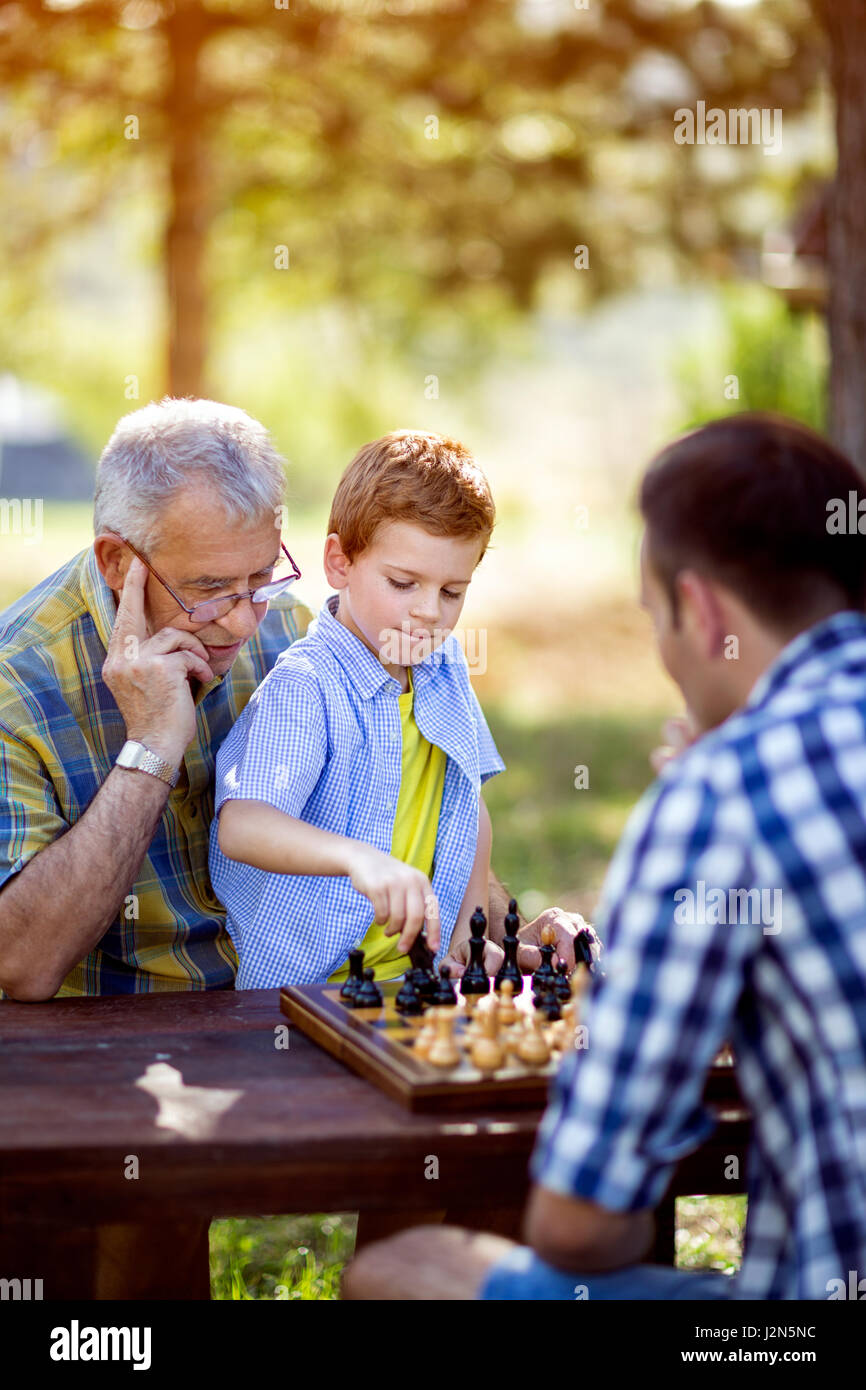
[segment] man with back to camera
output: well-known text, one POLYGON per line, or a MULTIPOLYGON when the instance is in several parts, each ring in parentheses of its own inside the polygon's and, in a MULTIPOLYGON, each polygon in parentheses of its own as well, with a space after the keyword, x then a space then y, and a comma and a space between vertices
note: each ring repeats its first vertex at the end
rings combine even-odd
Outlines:
POLYGON ((606 945, 606 977, 594 983, 583 1014, 589 1045, 562 1065, 536 1142, 523 1246, 456 1228, 412 1230, 363 1251, 344 1276, 349 1298, 526 1300, 821 1299, 846 1296, 850 1271, 866 1270, 866 615, 866 547, 854 528, 837 526, 845 501, 866 507, 864 482, 845 456, 804 426, 771 416, 743 415, 716 422, 679 440, 660 454, 643 479, 642 603, 651 613, 662 663, 682 690, 697 741, 667 764, 632 814, 607 876, 597 924, 606 945), (753 1117, 744 1259, 736 1277, 642 1264, 653 1240, 653 1214, 677 1162, 709 1136, 714 1121, 701 1102, 707 1070, 726 1040, 733 1042, 739 1083, 753 1117))

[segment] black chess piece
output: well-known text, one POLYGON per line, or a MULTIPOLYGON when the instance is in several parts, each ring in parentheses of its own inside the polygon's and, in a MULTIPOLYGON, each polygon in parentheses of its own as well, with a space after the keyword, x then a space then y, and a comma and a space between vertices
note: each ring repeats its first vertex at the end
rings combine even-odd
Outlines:
POLYGON ((424 1001, 412 977, 418 972, 409 971, 395 997, 395 1008, 404 1015, 415 1016, 422 1014, 424 1010, 424 1001))
POLYGON ((374 970, 370 967, 364 968, 362 983, 355 996, 353 1003, 354 1008, 377 1008, 383 1004, 383 994, 374 981, 374 970))
POLYGON ((515 997, 523 991, 523 977, 517 962, 519 918, 517 914, 517 903, 515 899, 510 899, 504 922, 504 935, 502 943, 505 958, 495 978, 494 989, 498 992, 505 980, 510 980, 514 986, 515 997))
POLYGON ((417 967, 407 972, 407 979, 411 980, 414 987, 424 1004, 431 1003, 438 987, 438 980, 431 967, 417 967))
POLYGON ((571 997, 570 976, 566 962, 559 960, 555 968, 555 977, 552 989, 560 1003, 568 1003, 571 997))
POLYGON ((533 984, 533 992, 532 996, 535 1009, 544 1010, 552 1003, 559 1005, 552 982, 543 979, 537 985, 533 984))
POLYGON ((575 940, 575 956, 576 964, 583 962, 592 970, 593 960, 591 945, 591 938, 590 934, 585 928, 577 933, 575 940))
POLYGON ((543 995, 539 1006, 544 1014, 548 1023, 557 1021, 562 1018, 560 1002, 552 988, 543 995))
POLYGON ((363 966, 364 954, 363 950, 357 948, 350 951, 348 956, 349 968, 349 975, 341 988, 339 995, 342 1002, 351 1007, 355 997, 363 981, 363 966))
POLYGON ((470 939, 469 943, 470 961, 461 979, 460 989, 463 996, 486 994, 490 992, 490 981, 483 963, 483 959, 486 942, 486 916, 479 906, 470 919, 470 939))
POLYGON ((439 982, 431 1003, 439 1007, 447 1007, 456 1006, 458 1002, 456 993, 450 979, 450 967, 446 964, 442 964, 439 969, 439 982))
POLYGON ((553 983, 556 977, 552 962, 555 950, 554 944, 542 944, 539 948, 541 962, 538 968, 533 974, 532 979, 533 990, 537 991, 540 985, 547 986, 553 983))

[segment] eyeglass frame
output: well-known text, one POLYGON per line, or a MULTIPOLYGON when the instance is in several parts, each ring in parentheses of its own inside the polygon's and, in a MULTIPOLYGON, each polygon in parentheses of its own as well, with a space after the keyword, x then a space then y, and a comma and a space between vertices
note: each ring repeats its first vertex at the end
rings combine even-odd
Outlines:
MULTIPOLYGON (((299 568, 282 540, 280 545, 293 570, 292 575, 283 580, 273 580, 255 589, 236 594, 224 595, 217 598, 205 600, 191 608, 186 605, 146 558, 126 537, 117 536, 147 568, 169 593, 182 610, 194 621, 202 622, 219 621, 219 618, 205 619, 194 619, 196 609, 229 599, 234 600, 222 616, 226 616, 239 601, 249 598, 252 603, 268 603, 270 598, 256 600, 254 595, 275 583, 281 583, 287 588, 302 577, 299 568)), ((280 594, 269 596, 275 598, 280 594)))

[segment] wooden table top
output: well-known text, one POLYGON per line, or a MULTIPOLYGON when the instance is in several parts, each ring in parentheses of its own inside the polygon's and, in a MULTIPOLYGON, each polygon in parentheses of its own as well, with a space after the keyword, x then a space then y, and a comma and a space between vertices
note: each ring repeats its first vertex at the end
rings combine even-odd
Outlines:
POLYGON ((73 1220, 130 1221, 156 1219, 159 1212, 202 1216, 458 1206, 519 1204, 526 1188, 528 1163, 540 1110, 488 1110, 453 1117, 410 1113, 290 1028, 287 1050, 274 1046, 278 1031, 287 1026, 276 990, 177 993, 0 1004, 0 1218, 56 1223, 73 1220), (439 1179, 430 1179, 430 1157, 438 1159, 439 1179))
POLYGON ((287 1027, 276 990, 177 993, 0 1004, 0 1215, 56 1220, 71 1213, 108 1220, 135 1220, 138 1212, 153 1216, 155 1199, 181 1208, 190 1216, 367 1209, 397 1205, 421 1209, 459 1200, 494 1205, 523 1190, 539 1110, 490 1112, 454 1117, 412 1115, 290 1028, 288 1050, 275 1048, 275 1030, 287 1027), (439 1159, 439 1181, 424 1177, 431 1154, 439 1159), (130 1155, 138 1158, 139 1179, 126 1178, 130 1155))

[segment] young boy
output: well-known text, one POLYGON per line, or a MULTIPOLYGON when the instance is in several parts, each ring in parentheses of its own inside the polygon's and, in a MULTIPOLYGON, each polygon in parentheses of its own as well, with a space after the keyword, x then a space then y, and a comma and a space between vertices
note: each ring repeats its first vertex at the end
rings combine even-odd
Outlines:
MULTIPOLYGON (((487 480, 464 445, 437 435, 399 430, 363 447, 348 467, 333 499, 323 562, 333 593, 306 635, 282 654, 243 712, 217 756, 215 817, 211 831, 210 868, 215 892, 227 908, 227 926, 239 958, 237 989, 343 980, 349 951, 360 942, 377 980, 397 978, 409 967, 408 950, 426 920, 428 945, 459 974, 468 959, 469 917, 479 904, 487 911, 491 830, 479 788, 503 767, 470 682, 466 660, 453 632, 474 571, 487 547, 496 516, 487 480)), ((495 969, 503 953, 488 943, 485 964, 495 969)))

